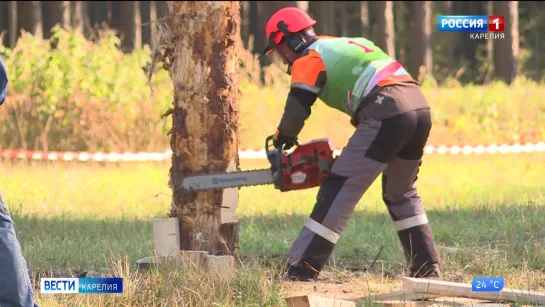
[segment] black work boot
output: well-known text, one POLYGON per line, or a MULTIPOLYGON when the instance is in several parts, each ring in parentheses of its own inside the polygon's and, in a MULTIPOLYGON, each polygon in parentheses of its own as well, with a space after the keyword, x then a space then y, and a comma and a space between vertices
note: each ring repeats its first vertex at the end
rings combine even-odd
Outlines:
POLYGON ((290 265, 288 264, 285 268, 280 274, 282 279, 285 279, 291 281, 305 281, 303 282, 313 281, 318 278, 319 273, 314 270, 303 264, 290 265))
POLYGON ((410 272, 410 277, 421 278, 441 278, 441 274, 439 266, 440 259, 435 247, 433 235, 429 224, 424 224, 407 229, 398 231, 398 236, 403 247, 404 253, 410 272))

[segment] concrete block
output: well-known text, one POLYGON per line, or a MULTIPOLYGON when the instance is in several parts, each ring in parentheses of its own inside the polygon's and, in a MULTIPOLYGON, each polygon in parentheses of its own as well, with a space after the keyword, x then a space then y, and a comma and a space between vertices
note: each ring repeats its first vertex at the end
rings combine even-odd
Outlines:
POLYGON ((224 255, 220 256, 212 255, 207 255, 206 267, 210 274, 211 274, 227 279, 229 279, 234 276, 236 265, 233 256, 224 255))
POLYGON ((163 218, 159 219, 154 219, 153 224, 153 232, 154 250, 158 256, 167 257, 175 255, 180 249, 180 239, 179 222, 178 218, 163 218))

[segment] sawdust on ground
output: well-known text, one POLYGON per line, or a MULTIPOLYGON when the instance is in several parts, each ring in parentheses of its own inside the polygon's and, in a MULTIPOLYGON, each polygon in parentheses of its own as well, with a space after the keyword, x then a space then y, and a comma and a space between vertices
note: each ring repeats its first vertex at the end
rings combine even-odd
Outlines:
POLYGON ((333 298, 344 298, 348 299, 363 298, 372 295, 400 290, 402 286, 402 281, 398 278, 393 278, 387 279, 371 275, 365 275, 363 276, 350 276, 346 277, 326 276, 318 278, 318 280, 309 282, 294 282, 286 281, 282 282, 282 288, 283 294, 287 297, 293 296, 314 295, 333 298))

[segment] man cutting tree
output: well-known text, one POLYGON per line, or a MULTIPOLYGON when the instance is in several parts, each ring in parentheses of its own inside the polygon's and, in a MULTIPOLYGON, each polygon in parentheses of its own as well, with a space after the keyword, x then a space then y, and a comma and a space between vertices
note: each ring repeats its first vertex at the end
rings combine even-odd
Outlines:
POLYGON ((407 260, 411 277, 440 277, 439 258, 423 204, 414 184, 416 180, 424 149, 432 126, 429 105, 417 83, 406 71, 400 63, 394 60, 372 42, 363 38, 316 36, 312 27, 317 23, 301 9, 289 7, 281 9, 271 16, 266 26, 268 44, 265 54, 277 51, 288 65, 291 83, 283 114, 274 137, 274 146, 289 149, 294 145, 306 119, 311 115, 311 107, 318 98, 330 107, 349 115, 350 122, 356 129, 333 166, 330 174, 321 184, 313 210, 288 253, 288 279, 309 281, 315 279, 326 264, 357 203, 377 177, 382 173, 382 196, 395 226, 407 260))

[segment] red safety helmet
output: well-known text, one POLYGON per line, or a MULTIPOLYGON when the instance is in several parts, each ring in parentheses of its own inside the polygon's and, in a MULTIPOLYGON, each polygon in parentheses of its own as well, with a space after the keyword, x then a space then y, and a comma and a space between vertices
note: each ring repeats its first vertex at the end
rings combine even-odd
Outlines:
POLYGON ((285 34, 278 27, 279 22, 283 21, 287 27, 287 30, 292 33, 296 33, 301 31, 316 24, 316 20, 312 19, 305 11, 296 7, 287 7, 279 10, 271 16, 266 25, 266 39, 268 44, 263 53, 266 54, 270 53, 281 41, 285 34))

